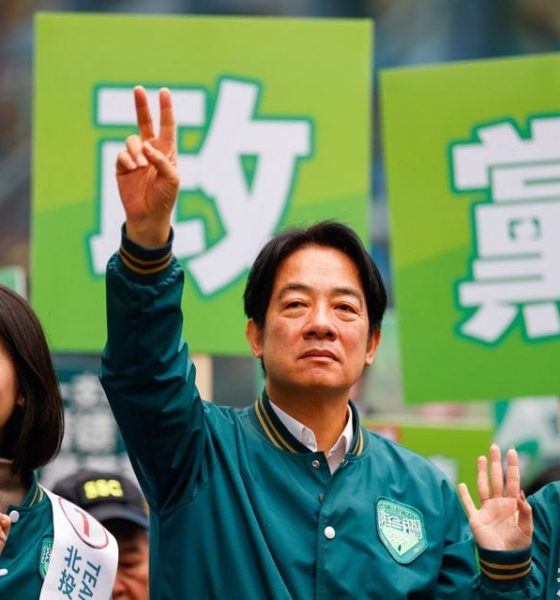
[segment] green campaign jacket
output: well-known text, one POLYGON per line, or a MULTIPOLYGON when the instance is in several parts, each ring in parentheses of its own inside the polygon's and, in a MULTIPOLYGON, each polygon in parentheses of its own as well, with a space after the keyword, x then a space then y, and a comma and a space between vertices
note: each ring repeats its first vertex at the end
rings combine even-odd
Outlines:
POLYGON ((151 599, 340 599, 345 598, 459 600, 473 597, 472 583, 476 570, 472 537, 455 492, 442 473, 429 462, 397 444, 359 427, 357 411, 352 407, 355 430, 353 445, 338 470, 332 476, 322 452, 311 452, 291 436, 274 414, 265 393, 250 407, 237 411, 200 400, 195 383, 195 370, 181 336, 183 271, 170 253, 170 246, 148 252, 124 238, 120 253, 111 259, 107 272, 108 340, 103 357, 100 376, 151 510, 151 599))
POLYGON ((16 510, 18 517, 18 521, 12 524, 6 545, 0 556, 0 600, 34 600, 39 598, 43 582, 48 566, 53 538, 53 524, 51 502, 34 478, 30 489, 20 506, 8 506, 7 515, 16 510))

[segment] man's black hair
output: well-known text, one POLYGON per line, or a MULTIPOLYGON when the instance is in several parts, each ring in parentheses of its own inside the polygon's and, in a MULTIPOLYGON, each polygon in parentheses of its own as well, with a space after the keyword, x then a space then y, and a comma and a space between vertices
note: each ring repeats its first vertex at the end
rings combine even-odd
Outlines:
POLYGON ((281 263, 296 251, 307 246, 334 248, 346 254, 354 263, 358 270, 367 306, 370 336, 380 328, 387 301, 386 291, 377 267, 354 231, 344 224, 333 221, 323 221, 306 228, 293 228, 285 230, 273 238, 263 247, 253 264, 249 274, 244 294, 244 309, 247 317, 253 320, 260 329, 264 328, 266 314, 270 300, 277 271, 281 263))

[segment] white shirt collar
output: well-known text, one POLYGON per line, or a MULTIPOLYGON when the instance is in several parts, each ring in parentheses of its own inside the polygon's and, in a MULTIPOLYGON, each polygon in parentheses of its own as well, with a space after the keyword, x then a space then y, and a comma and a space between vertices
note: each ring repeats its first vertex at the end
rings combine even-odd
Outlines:
MULTIPOLYGON (((269 399, 270 404, 275 413, 286 428, 297 440, 313 452, 317 452, 317 444, 316 437, 313 431, 282 410, 269 399)), ((333 446, 326 455, 327 460, 331 473, 335 471, 349 450, 354 436, 354 432, 352 416, 352 412, 348 404, 347 411, 347 419, 346 424, 340 436, 333 446)))

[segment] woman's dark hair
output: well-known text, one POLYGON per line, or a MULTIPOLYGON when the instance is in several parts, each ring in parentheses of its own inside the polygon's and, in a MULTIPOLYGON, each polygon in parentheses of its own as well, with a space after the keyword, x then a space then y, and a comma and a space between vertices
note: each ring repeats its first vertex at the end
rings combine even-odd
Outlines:
POLYGON ((17 294, 4 286, 0 285, 0 341, 14 363, 17 378, 18 392, 23 399, 23 406, 17 406, 4 428, 0 445, 0 455, 13 461, 13 472, 26 473, 47 464, 59 451, 63 436, 64 428, 63 404, 57 379, 48 346, 40 323, 28 303, 17 294))
POLYGON ((378 269, 356 234, 346 225, 332 221, 323 221, 304 229, 294 228, 283 231, 268 242, 259 253, 250 271, 244 294, 244 309, 247 317, 252 319, 260 329, 264 328, 265 319, 277 271, 280 264, 296 251, 307 246, 320 246, 338 249, 349 257, 357 266, 367 305, 370 335, 379 330, 387 302, 387 295, 378 269))

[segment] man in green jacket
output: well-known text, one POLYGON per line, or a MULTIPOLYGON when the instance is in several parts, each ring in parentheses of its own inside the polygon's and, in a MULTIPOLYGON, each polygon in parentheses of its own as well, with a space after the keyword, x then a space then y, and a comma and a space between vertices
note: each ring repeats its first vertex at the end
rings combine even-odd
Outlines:
POLYGON ((246 334, 252 353, 261 360, 266 377, 264 392, 253 405, 239 412, 201 400, 195 385, 195 370, 181 336, 183 272, 171 252, 172 236, 170 218, 178 190, 174 121, 169 90, 160 90, 160 132, 155 135, 144 89, 134 89, 140 136, 131 135, 117 161, 117 179, 126 217, 120 252, 110 260, 107 272, 108 342, 103 356, 102 380, 150 508, 151 599, 217 598, 270 599, 410 598, 438 600, 471 598, 475 570, 473 540, 456 494, 444 476, 425 459, 360 427, 358 412, 349 400, 350 389, 375 356, 386 299, 379 273, 356 235, 344 225, 329 222, 281 233, 264 247, 252 267, 244 297, 248 320, 246 334))

